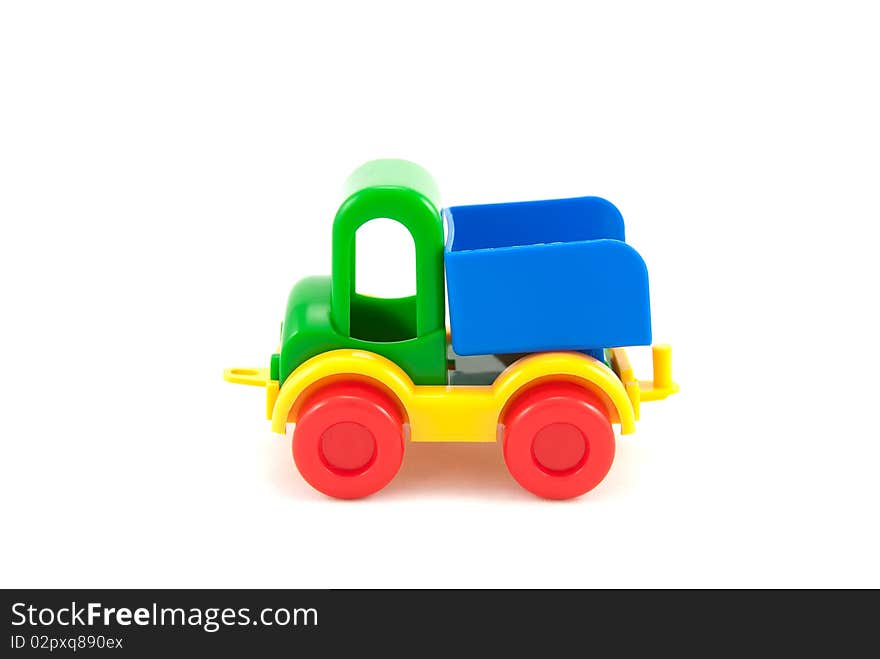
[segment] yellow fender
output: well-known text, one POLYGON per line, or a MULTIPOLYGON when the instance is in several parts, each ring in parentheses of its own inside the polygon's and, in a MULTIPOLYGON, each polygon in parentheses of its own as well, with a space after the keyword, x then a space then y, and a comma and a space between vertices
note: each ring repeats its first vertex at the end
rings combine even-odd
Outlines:
POLYGON ((612 370, 599 361, 580 353, 560 352, 533 354, 519 360, 507 368, 491 386, 416 386, 399 366, 377 354, 361 350, 342 349, 327 352, 310 359, 298 367, 278 390, 267 388, 267 410, 271 409, 272 430, 277 433, 285 433, 288 421, 295 422, 301 406, 313 389, 339 379, 365 378, 377 383, 395 396, 402 406, 410 426, 410 440, 429 442, 459 441, 468 442, 496 442, 499 421, 506 405, 519 392, 530 386, 550 379, 574 381, 596 392, 604 402, 612 421, 620 424, 622 434, 633 433, 635 428, 635 409, 624 385, 612 370))
POLYGON ((568 380, 582 385, 597 393, 604 403, 612 421, 620 424, 622 434, 629 434, 635 432, 636 413, 624 386, 613 370, 601 362, 582 353, 570 352, 550 352, 533 354, 520 359, 503 372, 491 386, 495 391, 495 396, 505 405, 517 392, 535 382, 543 380, 568 380))

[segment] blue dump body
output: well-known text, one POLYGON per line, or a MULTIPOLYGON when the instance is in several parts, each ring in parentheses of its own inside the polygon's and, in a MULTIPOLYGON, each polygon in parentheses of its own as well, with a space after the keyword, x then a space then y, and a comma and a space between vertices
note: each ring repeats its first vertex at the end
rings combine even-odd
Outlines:
POLYGON ((594 350, 603 348, 651 344, 651 326, 647 267, 638 252, 625 243, 623 216, 613 204, 596 196, 580 198, 452 207, 443 210, 448 226, 448 237, 444 251, 453 349, 460 355, 498 354, 555 350, 594 350))

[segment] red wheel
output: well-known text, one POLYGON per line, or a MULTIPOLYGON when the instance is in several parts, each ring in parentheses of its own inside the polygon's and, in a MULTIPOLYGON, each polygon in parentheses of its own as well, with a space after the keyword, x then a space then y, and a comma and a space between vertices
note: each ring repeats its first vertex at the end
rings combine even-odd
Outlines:
POLYGON ((402 462, 404 447, 403 418, 398 408, 390 397, 375 387, 361 382, 351 381, 332 384, 318 391, 304 405, 294 430, 292 448, 294 460, 303 478, 316 489, 329 496, 348 499, 364 497, 381 489, 391 481, 398 471, 402 462))
POLYGON ((603 404, 597 396, 574 383, 555 382, 537 386, 526 392, 516 400, 505 414, 503 421, 505 427, 503 445, 504 459, 511 474, 524 488, 537 495, 553 499, 563 499, 575 497, 585 493, 599 484, 608 472, 613 461, 615 448, 614 434, 603 404))

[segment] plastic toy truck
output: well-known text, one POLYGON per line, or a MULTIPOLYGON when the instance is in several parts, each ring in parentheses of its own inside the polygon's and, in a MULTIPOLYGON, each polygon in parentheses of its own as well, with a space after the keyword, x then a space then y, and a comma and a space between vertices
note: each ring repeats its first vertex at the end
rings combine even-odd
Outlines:
POLYGON ((662 399, 678 390, 671 378, 671 348, 653 345, 653 379, 637 381, 622 347, 652 344, 647 270, 641 256, 624 241, 624 222, 615 205, 596 197, 441 208, 435 183, 424 169, 404 160, 376 160, 361 166, 350 178, 332 229, 332 276, 303 278, 290 293, 281 330, 280 347, 267 368, 232 368, 223 374, 229 382, 266 387, 266 412, 276 433, 286 433, 287 423, 294 423, 292 453, 302 477, 317 490, 337 498, 360 498, 378 491, 391 481, 401 466, 406 442, 502 442, 504 459, 513 478, 529 491, 545 498, 562 499, 580 496, 600 483, 611 467, 615 451, 614 423, 622 434, 633 433, 641 402, 662 399), (373 218, 393 218, 409 231, 415 246, 416 295, 383 300, 357 293, 355 287, 355 233, 373 218), (448 285, 450 332, 446 327, 444 284, 448 285))

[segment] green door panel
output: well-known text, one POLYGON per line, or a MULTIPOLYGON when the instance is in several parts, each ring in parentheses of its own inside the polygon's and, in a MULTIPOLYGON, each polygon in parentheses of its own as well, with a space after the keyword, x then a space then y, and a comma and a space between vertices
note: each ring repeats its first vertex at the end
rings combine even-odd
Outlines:
POLYGON ((282 330, 282 345, 279 362, 279 378, 282 383, 292 371, 307 359, 328 351, 341 348, 362 349, 380 354, 401 366, 416 384, 446 384, 446 336, 445 327, 418 338, 396 342, 375 342, 343 336, 337 332, 331 320, 330 302, 331 278, 325 276, 304 278, 292 288, 288 301, 287 310, 282 330))

